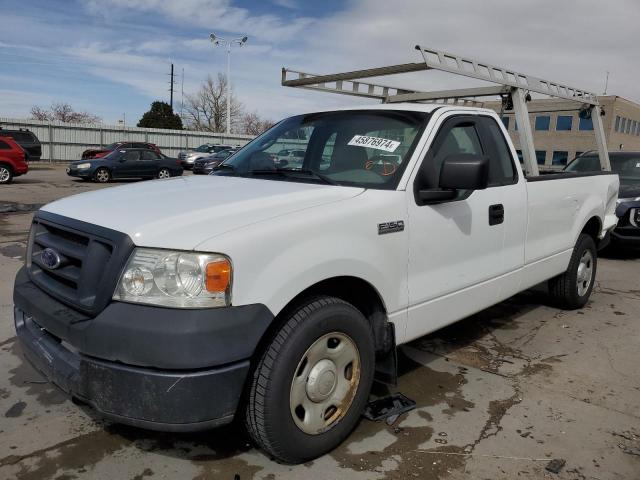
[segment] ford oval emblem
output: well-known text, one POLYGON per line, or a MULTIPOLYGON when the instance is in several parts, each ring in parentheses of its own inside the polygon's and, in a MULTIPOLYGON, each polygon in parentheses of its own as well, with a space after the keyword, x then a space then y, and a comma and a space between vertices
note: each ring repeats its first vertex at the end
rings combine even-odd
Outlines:
POLYGON ((55 269, 59 267, 62 261, 60 255, 56 251, 51 248, 45 248, 41 253, 41 261, 45 267, 51 270, 55 269))

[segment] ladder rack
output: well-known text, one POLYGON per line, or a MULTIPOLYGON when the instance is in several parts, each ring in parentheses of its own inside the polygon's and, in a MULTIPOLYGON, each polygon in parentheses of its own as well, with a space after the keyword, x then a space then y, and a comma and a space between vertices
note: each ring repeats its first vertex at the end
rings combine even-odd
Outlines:
POLYGON ((524 160, 525 170, 528 175, 539 175, 527 105, 528 93, 531 92, 580 103, 582 109, 590 111, 597 143, 602 171, 611 169, 601 117, 602 113, 596 94, 557 82, 546 80, 509 69, 442 51, 426 48, 416 45, 415 49, 419 51, 422 57, 422 62, 407 63, 326 75, 319 75, 283 68, 281 83, 284 86, 376 99, 386 103, 411 102, 427 102, 460 105, 480 106, 484 104, 475 98, 482 97, 509 96, 512 101, 517 121, 524 160), (429 70, 437 70, 497 84, 493 86, 428 92, 361 81, 363 78, 380 77, 429 70))

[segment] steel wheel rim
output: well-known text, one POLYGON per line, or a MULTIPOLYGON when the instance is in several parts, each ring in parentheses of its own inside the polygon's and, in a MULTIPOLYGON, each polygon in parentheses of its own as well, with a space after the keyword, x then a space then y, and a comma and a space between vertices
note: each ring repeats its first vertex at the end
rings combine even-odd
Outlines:
POLYGON ((169 178, 170 176, 169 170, 163 169, 159 171, 158 178, 163 179, 169 178))
POLYGON ((10 174, 9 170, 5 167, 0 167, 0 183, 3 183, 8 181, 10 177, 10 174))
POLYGON ((581 297, 585 295, 592 283, 593 271, 593 256, 590 250, 586 250, 581 257, 580 260, 577 271, 577 291, 579 296, 581 297))
POLYGON ((293 375, 290 392, 290 409, 292 417, 297 427, 305 433, 312 435, 320 434, 337 424, 346 414, 352 403, 357 391, 361 374, 361 365, 359 352, 355 343, 347 334, 332 332, 316 340, 307 350, 299 362, 293 375))
POLYGON ((100 170, 96 173, 96 177, 99 182, 104 183, 108 181, 109 179, 109 175, 107 171, 105 170, 100 170))

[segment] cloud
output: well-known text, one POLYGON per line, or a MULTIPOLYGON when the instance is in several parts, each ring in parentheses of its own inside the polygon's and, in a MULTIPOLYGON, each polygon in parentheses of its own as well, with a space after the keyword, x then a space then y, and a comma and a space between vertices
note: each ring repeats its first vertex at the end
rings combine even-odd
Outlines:
POLYGON ((159 14, 170 20, 176 24, 196 26, 224 32, 230 32, 238 34, 247 34, 262 39, 272 39, 276 38, 282 41, 286 41, 310 26, 315 21, 311 18, 299 17, 285 20, 278 16, 270 14, 252 15, 249 9, 232 6, 231 0, 182 0, 178 1, 156 0, 85 0, 85 5, 89 12, 107 17, 113 15, 119 11, 137 11, 152 14, 159 14))
POLYGON ((296 10, 300 8, 300 6, 296 0, 272 0, 272 3, 278 6, 285 8, 296 10))

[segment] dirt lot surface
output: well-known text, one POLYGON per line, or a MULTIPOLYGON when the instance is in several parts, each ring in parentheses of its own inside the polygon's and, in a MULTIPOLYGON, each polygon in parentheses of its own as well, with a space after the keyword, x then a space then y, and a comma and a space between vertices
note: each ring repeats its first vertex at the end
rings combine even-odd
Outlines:
POLYGON ((532 290, 436 333, 420 339, 400 349, 401 375, 397 389, 417 402, 417 408, 390 425, 363 420, 347 440, 331 454, 300 466, 279 465, 251 446, 239 427, 235 425, 204 433, 185 435, 155 433, 99 421, 46 382, 24 361, 13 330, 12 280, 23 262, 26 237, 33 210, 43 203, 79 192, 104 187, 67 178, 62 168, 50 169, 37 168, 0 191, 0 253, 0 479, 148 479, 161 478, 230 479, 383 479, 640 479, 640 253, 613 253, 600 261, 596 287, 590 303, 581 311, 566 312, 550 307, 543 288, 532 290), (566 461, 557 474, 546 470, 550 458, 566 461))

